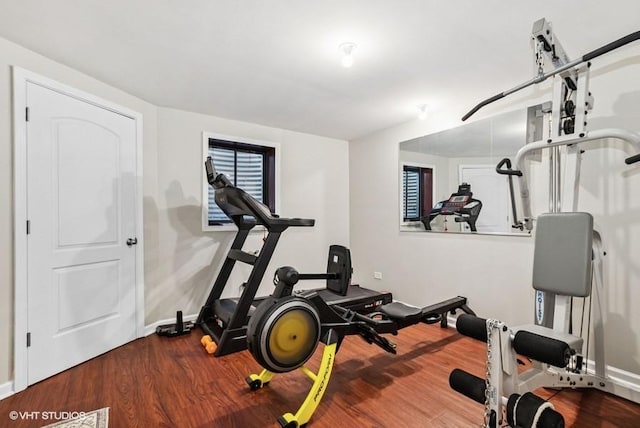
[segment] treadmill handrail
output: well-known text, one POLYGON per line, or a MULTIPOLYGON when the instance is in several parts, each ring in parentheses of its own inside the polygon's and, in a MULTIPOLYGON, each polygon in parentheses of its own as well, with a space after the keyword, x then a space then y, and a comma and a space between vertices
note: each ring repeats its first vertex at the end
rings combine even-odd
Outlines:
POLYGON ((268 229, 275 227, 283 230, 289 227, 312 227, 315 223, 315 219, 292 218, 284 218, 273 215, 268 207, 259 201, 242 189, 233 185, 229 179, 223 173, 217 173, 211 157, 209 155, 205 162, 205 167, 208 183, 215 188, 215 202, 226 215, 236 223, 244 216, 250 216, 255 219, 257 224, 263 225, 268 229))

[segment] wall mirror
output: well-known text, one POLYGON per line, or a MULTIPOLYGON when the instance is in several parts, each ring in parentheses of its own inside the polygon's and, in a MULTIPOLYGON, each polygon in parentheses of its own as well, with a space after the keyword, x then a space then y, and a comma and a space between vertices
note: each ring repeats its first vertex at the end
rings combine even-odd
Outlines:
POLYGON ((495 172, 496 165, 505 157, 513 159, 518 150, 528 141, 533 141, 536 136, 528 136, 529 130, 535 130, 535 116, 530 113, 536 111, 531 108, 506 113, 399 143, 400 231, 424 231, 457 233, 528 234, 512 227, 512 212, 508 178, 495 172))

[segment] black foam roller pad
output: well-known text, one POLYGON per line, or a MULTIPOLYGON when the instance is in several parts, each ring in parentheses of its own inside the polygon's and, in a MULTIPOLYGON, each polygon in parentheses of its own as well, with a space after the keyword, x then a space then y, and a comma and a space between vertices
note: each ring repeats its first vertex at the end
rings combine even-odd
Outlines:
POLYGON ((538 422, 538 427, 560 428, 564 428, 565 422, 563 417, 560 413, 550 408, 548 408, 543 410, 543 411, 538 422))
POLYGON ((538 361, 549 364, 556 367, 564 368, 568 363, 571 355, 571 351, 568 344, 559 340, 546 337, 533 333, 525 331, 520 331, 515 334, 513 342, 513 348, 517 353, 538 361))
POLYGON ((457 331, 466 336, 485 342, 487 341, 487 333, 486 320, 469 314, 462 314, 457 318, 456 323, 456 327, 457 331))
POLYGON ((510 427, 515 427, 514 416, 514 411, 516 404, 521 396, 522 395, 516 394, 514 393, 509 396, 507 404, 506 412, 506 416, 507 422, 510 427))
POLYGON ((507 409, 507 412, 511 414, 513 422, 519 427, 534 427, 534 419, 539 407, 545 403, 543 399, 530 392, 527 392, 514 402, 515 407, 507 409))
POLYGON ((514 394, 510 396, 507 405, 507 422, 512 426, 531 428, 564 428, 564 419, 561 414, 550 407, 543 409, 536 419, 536 416, 540 408, 547 402, 529 391, 521 396, 514 394))
POLYGON ((484 404, 485 400, 485 396, 486 384, 485 380, 460 369, 455 369, 450 373, 449 382, 451 388, 456 391, 481 404, 484 404))

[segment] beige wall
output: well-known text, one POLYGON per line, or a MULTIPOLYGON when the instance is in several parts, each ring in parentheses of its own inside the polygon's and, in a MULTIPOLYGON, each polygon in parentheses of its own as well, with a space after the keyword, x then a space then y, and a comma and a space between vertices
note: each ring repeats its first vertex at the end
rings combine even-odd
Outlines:
MULTIPOLYGON (((398 142, 439 131, 460 123, 458 118, 479 101, 454 92, 459 111, 434 111, 425 122, 416 121, 382 131, 350 143, 351 219, 351 239, 354 262, 359 267, 354 278, 361 283, 392 291, 395 298, 420 305, 430 304, 456 295, 468 296, 471 307, 480 315, 500 318, 509 323, 531 322, 533 314, 533 295, 531 287, 533 240, 527 237, 435 234, 399 231, 398 142), (373 271, 383 272, 382 281, 373 280, 373 271)), ((592 143, 583 158, 579 209, 594 213, 597 227, 603 232, 607 252, 606 263, 607 299, 605 334, 609 365, 640 375, 640 312, 637 307, 640 297, 640 167, 624 166, 623 159, 633 152, 628 147, 615 143, 608 150, 592 143)), ((595 108, 590 116, 590 129, 622 127, 640 132, 640 47, 636 44, 595 60, 592 69, 591 89, 595 97, 595 108)), ((506 112, 551 98, 548 81, 534 89, 513 95, 478 113, 474 119, 485 118, 502 111, 506 112)), ((544 165, 534 165, 535 188, 541 190, 533 196, 534 207, 539 212, 547 208, 544 165)), ((486 81, 487 97, 506 89, 503 82, 486 81)))
MULTIPOLYGON (((348 144, 343 141, 234 121, 171 109, 159 108, 158 113, 158 184, 159 192, 157 200, 145 199, 145 215, 157 221, 159 239, 152 248, 147 248, 146 272, 148 284, 158 284, 146 294, 146 323, 175 316, 175 310, 180 309, 186 314, 196 314, 202 305, 234 235, 233 232, 202 232, 201 219, 201 207, 203 174, 202 131, 255 140, 279 143, 281 166, 279 203, 281 216, 315 218, 316 226, 312 228, 291 228, 282 235, 259 294, 269 294, 272 287, 271 274, 277 266, 292 265, 302 271, 323 272, 326 268, 327 251, 330 243, 349 245, 349 211, 348 144)), ((248 277, 251 267, 238 264, 224 295, 238 295, 238 288, 248 277)), ((251 234, 245 246, 246 250, 258 250, 262 243, 262 231, 251 234)), ((302 287, 321 286, 317 283, 305 283, 302 287)))

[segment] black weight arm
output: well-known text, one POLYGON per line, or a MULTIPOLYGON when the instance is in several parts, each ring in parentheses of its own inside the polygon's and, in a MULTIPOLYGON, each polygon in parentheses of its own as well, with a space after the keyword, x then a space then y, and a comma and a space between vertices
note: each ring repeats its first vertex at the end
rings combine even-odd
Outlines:
POLYGON ((637 154, 625 159, 625 163, 629 165, 637 162, 640 161, 640 154, 637 154))

